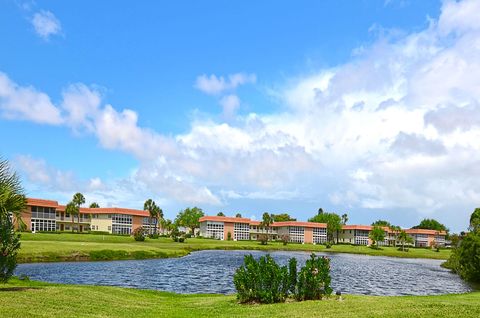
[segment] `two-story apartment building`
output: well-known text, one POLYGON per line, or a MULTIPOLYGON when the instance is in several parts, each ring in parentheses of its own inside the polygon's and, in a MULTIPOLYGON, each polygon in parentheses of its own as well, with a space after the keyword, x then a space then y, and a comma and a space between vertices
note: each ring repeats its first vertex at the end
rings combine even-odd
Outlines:
POLYGON ((80 208, 80 212, 78 216, 74 216, 67 213, 65 205, 61 205, 56 201, 50 200, 27 198, 27 209, 21 213, 21 217, 27 228, 26 229, 33 232, 44 231, 78 231, 82 232, 89 231, 97 231, 108 232, 114 234, 130 234, 137 228, 143 226, 150 233, 155 232, 154 220, 150 218, 148 211, 132 209, 111 207, 103 208, 80 208))
MULTIPOLYGON (((264 228, 259 221, 251 220, 247 218, 242 218, 211 216, 205 216, 200 219, 200 235, 211 238, 226 240, 230 232, 231 239, 236 240, 257 240, 260 234, 267 234, 271 239, 281 238, 287 234, 290 242, 319 244, 327 242, 327 224, 322 223, 291 221, 285 222, 274 222, 268 227, 264 228)), ((341 230, 334 234, 334 238, 340 243, 358 245, 372 245, 369 235, 374 226, 366 225, 343 225, 341 230)), ((406 231, 413 239, 415 247, 428 247, 434 244, 441 246, 445 246, 445 232, 431 230, 407 229, 406 231)), ((400 243, 397 239, 398 232, 394 231, 387 227, 382 227, 385 232, 385 239, 378 244, 381 246, 397 245, 400 243)))

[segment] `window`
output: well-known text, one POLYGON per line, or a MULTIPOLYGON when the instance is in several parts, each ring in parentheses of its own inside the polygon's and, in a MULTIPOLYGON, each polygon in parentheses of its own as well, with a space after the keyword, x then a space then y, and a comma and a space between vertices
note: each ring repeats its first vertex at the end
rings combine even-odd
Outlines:
POLYGON ((369 239, 368 234, 369 236, 369 231, 367 230, 356 230, 355 235, 355 244, 358 245, 368 245, 369 243, 369 239))
POLYGON ((31 209, 32 212, 31 217, 31 231, 55 231, 57 228, 55 218, 56 220, 56 212, 55 208, 47 207, 32 206, 31 209))
POLYGON ((250 228, 249 224, 243 223, 235 223, 234 226, 234 239, 237 240, 249 240, 250 238, 250 228))
POLYGON ((313 231, 313 243, 317 244, 321 243, 325 243, 327 240, 327 232, 326 228, 314 228, 313 231))
POLYGON ((224 223, 220 222, 207 222, 206 238, 207 237, 223 240, 224 238, 224 223))
POLYGON ((304 241, 304 227, 294 226, 290 226, 289 229, 289 236, 290 242, 303 243, 304 241))
POLYGON ((111 231, 111 228, 113 227, 109 226, 108 227, 108 231, 111 231))
POLYGON ((112 217, 112 233, 114 234, 118 234, 127 235, 131 234, 132 226, 132 215, 120 214, 113 214, 112 217))

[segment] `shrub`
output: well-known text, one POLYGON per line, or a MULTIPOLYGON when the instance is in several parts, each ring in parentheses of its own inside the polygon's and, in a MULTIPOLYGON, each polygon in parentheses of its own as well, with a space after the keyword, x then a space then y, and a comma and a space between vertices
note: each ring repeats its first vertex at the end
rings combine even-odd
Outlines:
POLYGON ((178 242, 183 243, 185 242, 185 237, 178 237, 178 242))
POLYGON ((232 235, 230 231, 227 233, 227 240, 230 241, 232 240, 232 235))
POLYGON ((155 233, 154 234, 150 234, 147 236, 151 239, 158 239, 160 237, 159 234, 155 233))
POLYGON ((132 234, 134 237, 135 241, 145 241, 146 233, 145 229, 143 227, 139 227, 135 229, 132 234))
POLYGON ((266 234, 259 234, 257 237, 258 241, 260 241, 261 245, 267 245, 268 241, 268 235, 266 234))
POLYGON ((327 248, 331 248, 332 246, 331 242, 327 242, 329 241, 325 242, 326 249, 327 248))
POLYGON ((91 231, 90 234, 97 235, 109 235, 111 234, 107 231, 91 231))
POLYGON ((300 301, 305 300, 318 300, 331 294, 332 290, 330 286, 331 279, 330 274, 330 260, 326 257, 318 257, 312 252, 310 259, 306 261, 305 266, 301 268, 300 272, 298 274, 298 278, 295 293, 295 298, 300 301))
POLYGON ((17 265, 17 254, 20 247, 20 235, 15 232, 13 224, 11 219, 8 214, 1 211, 0 214, 0 282, 5 283, 10 279, 17 265))
POLYGON ((290 258, 292 259, 289 259, 288 267, 289 271, 288 270, 289 280, 289 289, 290 293, 295 294, 296 287, 297 283, 297 260, 294 258, 290 258))
POLYGON ((191 233, 187 233, 183 236, 186 238, 191 238, 192 236, 192 234, 191 233))
POLYGON ((285 234, 280 237, 280 238, 283 244, 283 245, 287 245, 289 241, 289 239, 290 239, 288 234, 285 234))
POLYGON ((241 267, 237 269, 234 275, 234 282, 237 292, 237 298, 240 303, 252 302, 265 303, 271 303, 284 302, 288 295, 288 290, 290 285, 288 271, 286 266, 280 267, 273 259, 270 255, 262 256, 257 262, 252 255, 246 255, 244 259, 244 263, 241 267))

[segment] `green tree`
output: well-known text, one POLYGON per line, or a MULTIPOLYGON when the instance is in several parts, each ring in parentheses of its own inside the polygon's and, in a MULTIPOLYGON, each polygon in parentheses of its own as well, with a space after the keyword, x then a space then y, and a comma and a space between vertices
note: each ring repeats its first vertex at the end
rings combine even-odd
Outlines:
POLYGON ((242 215, 239 213, 237 213, 235 217, 238 218, 242 218, 242 215))
POLYGON ((144 210, 148 211, 149 213, 150 219, 151 217, 154 221, 154 233, 157 234, 158 230, 157 231, 159 220, 163 220, 163 212, 161 208, 151 199, 149 199, 144 202, 144 210))
POLYGON ((345 225, 346 225, 346 224, 348 221, 348 215, 346 214, 342 214, 341 218, 342 220, 342 224, 345 225))
POLYGON ((445 225, 441 223, 434 219, 423 219, 420 223, 419 225, 412 227, 415 229, 427 229, 439 231, 444 231, 448 232, 448 230, 445 225))
POLYGON ((191 230, 191 234, 194 235, 194 230, 199 227, 199 221, 200 217, 204 216, 204 213, 201 208, 195 207, 191 208, 186 208, 185 210, 181 211, 180 211, 175 220, 175 224, 179 226, 182 226, 190 229, 191 230))
POLYGON ((288 213, 282 213, 280 214, 272 214, 273 222, 279 222, 292 221, 296 221, 296 219, 291 217, 288 213))
POLYGON ((338 242, 338 231, 342 230, 342 225, 341 218, 338 214, 334 213, 327 213, 322 211, 322 213, 320 213, 313 217, 308 220, 310 222, 326 223, 327 225, 327 239, 328 241, 333 243, 334 241, 334 235, 336 232, 337 236, 337 244, 338 242))
POLYGON ((82 193, 77 193, 73 196, 72 200, 73 204, 75 204, 78 209, 77 218, 77 232, 80 232, 80 207, 85 203, 85 199, 82 193))
POLYGON ((405 251, 405 244, 409 244, 413 243, 413 238, 409 235, 403 230, 401 230, 398 235, 397 238, 397 240, 401 242, 402 246, 402 251, 405 251))
POLYGON ((320 209, 319 207, 317 215, 318 214, 319 215, 324 213, 324 211, 321 207, 320 209))
POLYGON ((391 223, 385 220, 378 220, 374 222, 370 225, 375 226, 391 227, 392 226, 391 223))
POLYGON ((71 217, 72 228, 71 229, 72 233, 74 230, 74 221, 75 223, 74 217, 79 215, 79 207, 72 201, 71 201, 66 205, 65 212, 65 213, 70 215, 71 217))
POLYGON ((219 212, 218 211, 217 216, 224 217, 225 217, 225 214, 223 212, 219 212))
POLYGON ((100 208, 99 204, 96 202, 94 202, 90 204, 89 207, 90 208, 100 208))
POLYGON ((379 242, 384 240, 385 238, 385 230, 382 228, 378 226, 374 226, 372 230, 371 230, 369 234, 369 238, 373 241, 373 244, 377 246, 376 247, 378 250, 379 242))
POLYGON ((480 232, 470 232, 463 238, 461 242, 459 247, 455 249, 451 258, 456 258, 455 266, 454 270, 464 279, 471 282, 480 283, 480 232))
POLYGON ((472 214, 471 213, 470 221, 470 225, 469 227, 470 231, 475 232, 480 231, 480 208, 476 208, 472 214))
POLYGON ((267 235, 267 242, 268 240, 268 229, 273 222, 273 220, 272 215, 266 212, 264 214, 263 212, 261 226, 262 226, 265 231, 266 229, 267 235))
POLYGON ((0 282, 6 283, 11 277, 17 265, 17 254, 20 247, 20 238, 19 234, 15 232, 14 224, 16 223, 20 229, 24 229, 25 226, 21 219, 21 212, 25 210, 26 204, 26 200, 22 186, 17 174, 12 171, 8 161, 0 159, 0 282))

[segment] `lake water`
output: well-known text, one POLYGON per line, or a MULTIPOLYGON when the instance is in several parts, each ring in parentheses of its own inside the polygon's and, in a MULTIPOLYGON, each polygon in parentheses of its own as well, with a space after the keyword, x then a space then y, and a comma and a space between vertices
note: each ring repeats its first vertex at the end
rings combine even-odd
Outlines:
MULTIPOLYGON (((267 253, 260 251, 228 251, 213 250, 194 252, 182 258, 98 262, 72 262, 20 264, 16 271, 16 275, 24 274, 35 280, 60 283, 116 286, 169 291, 179 293, 212 293, 227 294, 234 293, 233 276, 235 269, 242 265, 244 255, 252 254, 257 258, 267 253)), ((426 295, 469 292, 473 289, 456 275, 439 266, 444 261, 425 259, 407 259, 384 257, 377 257, 349 254, 331 254, 317 253, 317 255, 325 255, 331 259, 332 288, 343 293, 373 295, 426 295)), ((304 252, 278 251, 269 253, 278 263, 287 264, 289 257, 295 257, 302 266, 311 253, 304 252)))

